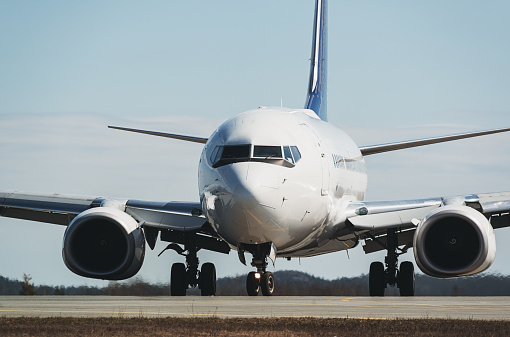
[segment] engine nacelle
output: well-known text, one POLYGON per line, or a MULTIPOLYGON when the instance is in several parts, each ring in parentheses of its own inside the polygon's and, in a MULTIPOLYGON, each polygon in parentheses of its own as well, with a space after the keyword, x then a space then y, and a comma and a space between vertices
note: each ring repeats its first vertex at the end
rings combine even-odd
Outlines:
POLYGON ((425 274, 436 277, 445 278, 473 275, 482 272, 491 266, 495 258, 496 252, 496 242, 493 228, 483 214, 470 207, 457 205, 449 205, 437 209, 428 214, 419 224, 414 236, 414 255, 418 266, 425 274))
POLYGON ((66 229, 64 236, 62 253, 65 264, 72 272, 85 277, 112 280, 121 280, 134 276, 141 268, 145 253, 145 238, 142 230, 138 225, 136 220, 126 213, 118 209, 109 207, 99 207, 85 210, 75 218, 66 229))

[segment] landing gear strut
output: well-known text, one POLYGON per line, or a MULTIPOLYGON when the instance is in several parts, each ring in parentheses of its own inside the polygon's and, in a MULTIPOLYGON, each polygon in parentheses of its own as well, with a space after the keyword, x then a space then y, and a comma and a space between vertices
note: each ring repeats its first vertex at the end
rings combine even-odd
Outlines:
POLYGON ((250 296, 257 296, 260 290, 264 296, 270 296, 274 293, 275 283, 274 275, 270 272, 266 271, 267 264, 267 257, 273 255, 274 246, 271 244, 263 244, 261 245, 245 245, 241 248, 248 250, 253 256, 251 264, 252 266, 257 268, 257 272, 250 272, 247 277, 246 284, 247 294, 250 296))
POLYGON ((400 291, 400 296, 414 296, 415 285, 414 268, 412 262, 407 261, 400 263, 400 269, 397 268, 398 264, 398 256, 406 252, 409 247, 405 247, 402 249, 398 248, 398 237, 395 229, 387 229, 386 243, 385 247, 387 251, 387 255, 385 258, 386 269, 382 262, 374 262, 370 265, 369 280, 369 290, 370 296, 384 296, 385 288, 389 285, 393 288, 396 284, 400 291))
POLYGON ((171 249, 175 251, 179 254, 185 256, 186 260, 186 264, 182 263, 174 263, 171 268, 170 287, 172 296, 185 296, 188 287, 194 288, 198 285, 201 290, 201 296, 214 296, 216 293, 216 272, 214 264, 210 263, 204 263, 201 268, 200 272, 198 271, 199 261, 197 253, 200 248, 198 248, 195 239, 194 233, 190 233, 186 235, 184 250, 178 245, 174 243, 167 246, 160 255, 167 249, 171 249))

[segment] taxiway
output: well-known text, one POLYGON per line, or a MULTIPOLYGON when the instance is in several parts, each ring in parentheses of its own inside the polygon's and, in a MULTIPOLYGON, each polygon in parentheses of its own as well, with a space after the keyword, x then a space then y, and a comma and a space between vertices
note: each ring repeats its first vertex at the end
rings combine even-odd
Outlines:
POLYGON ((387 297, 383 298, 351 297, 197 297, 193 296, 183 297, 117 297, 95 296, 1 296, 0 300, 0 316, 9 317, 24 316, 51 317, 55 316, 70 317, 236 317, 313 317, 324 318, 339 317, 377 319, 439 318, 497 320, 510 320, 510 297, 387 297))

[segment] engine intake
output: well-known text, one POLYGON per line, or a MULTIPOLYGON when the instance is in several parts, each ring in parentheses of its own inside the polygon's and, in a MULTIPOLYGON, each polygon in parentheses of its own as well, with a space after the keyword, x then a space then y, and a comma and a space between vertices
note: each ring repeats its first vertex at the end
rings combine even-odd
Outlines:
POLYGON ((85 277, 112 280, 121 280, 134 276, 142 266, 145 252, 145 238, 135 219, 126 213, 118 209, 107 207, 100 207, 87 210, 78 215, 67 228, 64 236, 62 253, 65 264, 72 272, 85 277))
POLYGON ((491 266, 495 258, 496 244, 493 228, 483 214, 468 206, 448 205, 437 209, 428 214, 419 224, 414 236, 414 255, 419 268, 428 275, 443 278, 473 275, 482 272, 491 266))

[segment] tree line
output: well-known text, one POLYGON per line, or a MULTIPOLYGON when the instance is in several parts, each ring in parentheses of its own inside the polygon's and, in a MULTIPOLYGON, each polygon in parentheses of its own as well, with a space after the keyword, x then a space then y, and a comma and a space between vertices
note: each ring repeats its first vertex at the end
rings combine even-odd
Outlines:
MULTIPOLYGON (((24 274, 22 280, 14 280, 0 276, 0 295, 92 295, 115 296, 170 296, 170 284, 151 284, 138 277, 122 282, 113 281, 104 287, 78 286, 63 286, 35 285, 30 275, 24 274)), ((276 283, 274 296, 368 296, 368 275, 362 275, 355 277, 344 277, 333 280, 328 280, 298 271, 278 271, 274 273, 276 283)), ((510 276, 484 273, 473 277, 450 279, 438 279, 420 274, 416 274, 416 296, 510 296, 510 276)), ((231 277, 225 277, 217 280, 217 296, 246 296, 245 286, 246 275, 231 277)), ((398 288, 386 288, 386 296, 399 296, 398 288)), ((188 295, 200 295, 200 290, 198 288, 188 290, 188 295)))

